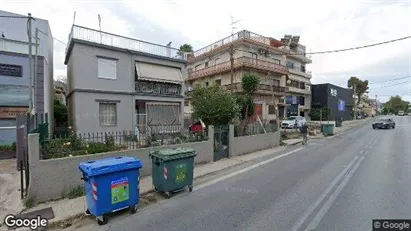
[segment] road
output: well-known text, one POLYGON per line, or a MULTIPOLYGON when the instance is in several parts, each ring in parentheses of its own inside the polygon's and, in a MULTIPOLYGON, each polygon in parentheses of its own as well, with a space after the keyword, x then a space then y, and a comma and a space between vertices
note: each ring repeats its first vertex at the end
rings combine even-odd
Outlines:
POLYGON ((372 130, 370 122, 335 137, 318 140, 310 140, 308 145, 304 146, 299 145, 290 147, 275 157, 267 157, 258 165, 254 163, 224 172, 212 178, 212 182, 203 182, 197 186, 193 192, 177 195, 171 199, 143 208, 134 215, 110 219, 107 225, 98 227, 94 220, 89 219, 74 228, 78 230, 179 230, 201 231, 208 230, 289 230, 295 231, 304 230, 362 230, 372 230, 372 219, 384 218, 401 219, 411 219, 411 117, 395 117, 397 128, 389 130, 372 130))

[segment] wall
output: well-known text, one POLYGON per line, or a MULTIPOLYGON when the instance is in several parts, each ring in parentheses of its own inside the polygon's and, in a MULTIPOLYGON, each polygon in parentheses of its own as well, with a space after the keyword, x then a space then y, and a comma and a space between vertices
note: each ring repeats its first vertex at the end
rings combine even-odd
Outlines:
POLYGON ((208 141, 190 143, 168 146, 146 148, 135 150, 131 150, 90 155, 44 160, 39 160, 39 138, 38 134, 29 134, 28 140, 29 146, 30 174, 30 185, 28 189, 28 196, 35 199, 37 202, 41 202, 62 197, 63 193, 66 193, 78 185, 82 185, 85 183, 80 179, 81 175, 78 166, 80 162, 118 156, 130 156, 139 158, 143 163, 143 167, 141 171, 142 176, 147 176, 151 175, 151 159, 148 152, 161 149, 182 147, 187 148, 192 148, 196 150, 195 164, 199 164, 213 161, 213 130, 211 127, 208 141))
POLYGON ((71 115, 74 119, 73 124, 78 132, 102 132, 125 131, 130 131, 134 130, 133 119, 135 107, 132 95, 105 94, 101 93, 95 93, 75 92, 70 96, 69 105, 71 111, 71 115), (104 127, 100 125, 99 116, 99 104, 98 100, 103 100, 116 101, 117 107, 117 126, 104 127))
POLYGON ((272 133, 261 134, 257 135, 246 136, 234 137, 234 126, 230 125, 229 148, 229 156, 232 157, 246 154, 258 151, 272 148, 280 145, 280 131, 272 133))

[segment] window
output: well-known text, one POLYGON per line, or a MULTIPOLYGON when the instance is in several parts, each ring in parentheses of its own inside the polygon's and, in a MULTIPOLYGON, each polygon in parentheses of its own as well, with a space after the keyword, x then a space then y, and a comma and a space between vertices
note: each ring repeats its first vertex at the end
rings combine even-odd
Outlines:
POLYGON ((209 81, 205 82, 206 87, 210 86, 209 85, 209 82, 207 82, 209 81))
POLYGON ((99 113, 100 125, 105 126, 116 126, 117 124, 117 113, 116 103, 110 103, 100 102, 99 107, 99 113))
POLYGON ((273 105, 268 105, 268 114, 272 115, 275 114, 275 106, 273 105))
POLYGON ((306 70, 305 66, 302 65, 300 68, 301 73, 302 72, 306 72, 306 70))
POLYGON ((116 79, 117 77, 117 60, 101 58, 98 58, 98 78, 109 79, 116 79))
POLYGON ((280 86, 280 80, 278 80, 274 79, 273 81, 273 85, 276 86, 280 86))
POLYGON ((303 96, 298 97, 301 98, 299 100, 299 104, 303 106, 305 105, 305 97, 303 96))
POLYGON ((299 88, 300 86, 299 87, 299 82, 294 80, 291 81, 291 86, 295 88, 299 88))
POLYGON ((206 62, 205 63, 205 67, 208 67, 208 64, 210 63, 206 62))
POLYGON ((291 69, 294 69, 294 63, 289 61, 287 61, 286 66, 291 69))
POLYGON ((305 89, 305 83, 304 82, 300 82, 300 89, 305 89))
POLYGON ((187 107, 189 106, 189 101, 187 100, 184 101, 184 106, 187 107))
POLYGON ((216 79, 218 80, 215 80, 216 85, 220 85, 221 87, 221 79, 216 79))

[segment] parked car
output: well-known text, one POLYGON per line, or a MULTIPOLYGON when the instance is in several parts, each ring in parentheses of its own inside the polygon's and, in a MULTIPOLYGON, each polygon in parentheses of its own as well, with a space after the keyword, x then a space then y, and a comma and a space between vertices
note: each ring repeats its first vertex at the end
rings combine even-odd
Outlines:
POLYGON ((393 119, 389 118, 381 118, 373 122, 372 127, 374 129, 395 129, 395 123, 393 119))
POLYGON ((305 122, 306 124, 306 119, 304 117, 300 116, 291 116, 282 121, 281 126, 281 128, 300 128, 305 122))

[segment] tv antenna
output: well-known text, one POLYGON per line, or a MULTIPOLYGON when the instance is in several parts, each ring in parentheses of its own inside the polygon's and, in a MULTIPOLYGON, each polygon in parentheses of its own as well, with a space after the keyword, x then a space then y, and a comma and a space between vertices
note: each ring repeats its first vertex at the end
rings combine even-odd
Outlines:
POLYGON ((231 17, 231 24, 230 24, 232 31, 231 32, 232 36, 234 34, 234 30, 238 28, 234 26, 236 25, 235 24, 239 22, 241 20, 238 20, 234 21, 234 17, 232 15, 231 17))

